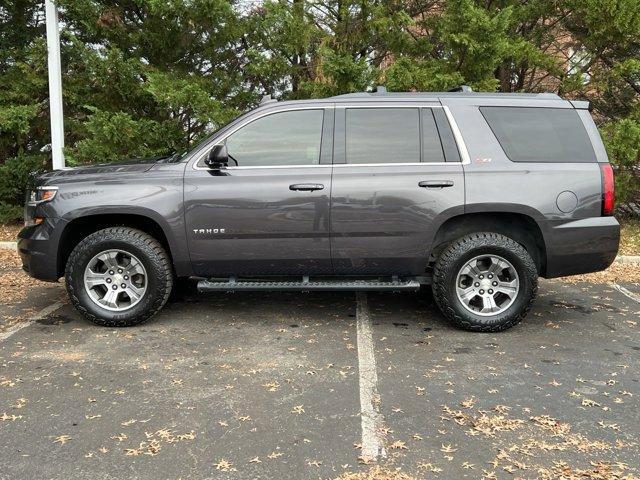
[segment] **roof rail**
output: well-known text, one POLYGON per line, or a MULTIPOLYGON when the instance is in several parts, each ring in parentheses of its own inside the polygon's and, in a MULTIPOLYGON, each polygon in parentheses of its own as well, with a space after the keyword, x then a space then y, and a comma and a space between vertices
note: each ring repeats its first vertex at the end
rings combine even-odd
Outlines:
POLYGON ((273 99, 270 94, 268 94, 263 96, 259 104, 261 106, 265 105, 270 103, 277 102, 277 99, 273 99))
POLYGON ((460 86, 452 88, 453 89, 448 90, 448 92, 473 92, 472 88, 470 86, 466 85, 460 85, 460 86))

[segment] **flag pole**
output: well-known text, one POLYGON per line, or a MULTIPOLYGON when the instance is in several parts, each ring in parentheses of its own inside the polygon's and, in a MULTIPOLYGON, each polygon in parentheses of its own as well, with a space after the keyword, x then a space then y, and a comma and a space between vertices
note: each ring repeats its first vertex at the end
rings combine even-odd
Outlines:
POLYGON ((48 59, 49 96, 50 110, 51 138, 51 144, 53 164, 53 169, 59 169, 64 168, 65 164, 63 152, 64 144, 64 129, 62 91, 61 65, 60 54, 60 41, 57 6, 53 0, 45 0, 46 22, 46 28, 48 59))

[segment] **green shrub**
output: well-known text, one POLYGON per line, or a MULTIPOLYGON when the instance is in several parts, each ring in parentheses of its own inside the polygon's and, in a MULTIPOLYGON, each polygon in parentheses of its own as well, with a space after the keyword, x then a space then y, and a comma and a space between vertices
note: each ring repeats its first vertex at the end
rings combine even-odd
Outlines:
POLYGON ((616 169, 616 201, 620 204, 640 199, 640 121, 633 118, 626 118, 615 122, 611 122, 604 127, 602 132, 610 160, 616 169))
POLYGON ((5 160, 4 164, 0 165, 0 205, 2 205, 2 213, 9 215, 10 207, 15 207, 13 211, 20 211, 17 218, 21 218, 21 208, 24 203, 26 187, 29 173, 33 171, 40 170, 45 167, 44 156, 40 155, 22 155, 5 160))
POLYGON ((141 158, 159 156, 167 153, 171 144, 177 140, 176 132, 180 132, 175 122, 167 121, 163 122, 147 119, 135 119, 127 112, 107 112, 91 107, 87 109, 91 112, 84 125, 88 134, 87 138, 78 141, 73 149, 67 149, 66 154, 67 164, 72 165, 100 162, 109 162, 129 158, 141 158))
POLYGON ((23 207, 14 205, 10 205, 5 203, 0 203, 0 224, 4 224, 11 223, 21 220, 23 217, 23 207))

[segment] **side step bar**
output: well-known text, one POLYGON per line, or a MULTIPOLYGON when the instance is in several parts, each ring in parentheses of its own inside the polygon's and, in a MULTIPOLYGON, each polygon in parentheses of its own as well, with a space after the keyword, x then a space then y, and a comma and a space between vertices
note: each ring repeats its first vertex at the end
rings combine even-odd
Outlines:
POLYGON ((221 291, 231 292, 236 291, 356 291, 385 291, 418 290, 421 286, 417 280, 395 280, 391 281, 371 280, 340 280, 310 281, 306 279, 302 281, 262 281, 240 280, 222 281, 200 280, 197 285, 198 291, 202 293, 206 292, 221 291))

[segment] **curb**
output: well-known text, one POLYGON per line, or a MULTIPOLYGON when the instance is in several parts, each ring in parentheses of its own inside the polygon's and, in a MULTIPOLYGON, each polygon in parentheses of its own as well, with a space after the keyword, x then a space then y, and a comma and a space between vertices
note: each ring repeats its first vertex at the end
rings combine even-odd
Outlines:
POLYGON ((4 241, 0 241, 0 249, 8 249, 17 250, 17 242, 4 241))
MULTIPOLYGON (((620 255, 615 258, 614 262, 619 263, 640 263, 640 255, 620 255)), ((17 242, 4 241, 0 241, 0 249, 8 249, 17 250, 17 242)))
POLYGON ((621 255, 616 257, 615 262, 620 263, 640 263, 640 255, 621 255))

